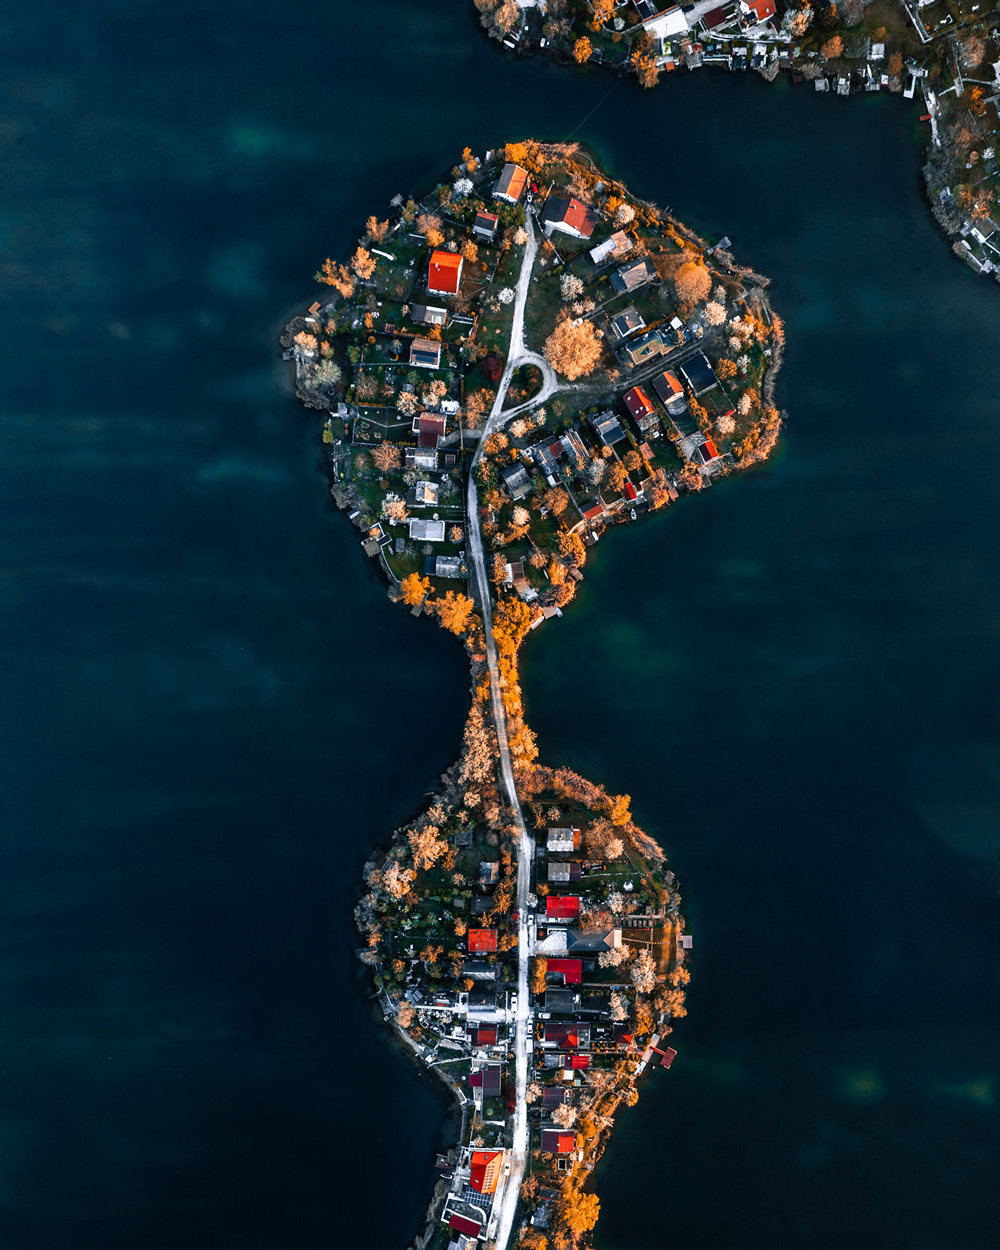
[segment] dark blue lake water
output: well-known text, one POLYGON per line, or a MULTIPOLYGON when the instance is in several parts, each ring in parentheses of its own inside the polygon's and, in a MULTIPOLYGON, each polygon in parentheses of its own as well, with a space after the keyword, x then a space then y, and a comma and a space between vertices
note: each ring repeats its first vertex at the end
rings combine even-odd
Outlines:
POLYGON ((588 140, 633 187, 705 231, 730 234, 740 257, 773 277, 790 344, 778 398, 793 415, 777 462, 601 545, 574 611, 531 641, 525 683, 543 754, 627 792, 682 874, 698 958, 679 1060, 623 1119, 598 1176, 605 1250, 860 1246, 968 1250, 994 1245, 996 1227, 1000 750, 997 674, 1000 292, 963 271, 933 229, 921 203, 917 123, 899 99, 830 100, 746 77, 678 74, 651 96, 611 79, 501 59, 480 37, 463 2, 293 9, 274 0, 183 0, 159 10, 134 0, 55 1, 0 18, 0 499, 5 691, 0 784, 0 1239, 6 1250, 322 1247, 357 1240, 402 1248, 413 1235, 430 1187, 434 1149, 448 1140, 448 1104, 382 1036, 354 961, 350 917, 361 863, 455 757, 467 698, 463 657, 441 632, 392 610, 350 527, 327 506, 316 427, 291 398, 275 344, 284 317, 312 296, 311 274, 396 193, 428 185, 467 142, 477 151, 522 134, 588 140))

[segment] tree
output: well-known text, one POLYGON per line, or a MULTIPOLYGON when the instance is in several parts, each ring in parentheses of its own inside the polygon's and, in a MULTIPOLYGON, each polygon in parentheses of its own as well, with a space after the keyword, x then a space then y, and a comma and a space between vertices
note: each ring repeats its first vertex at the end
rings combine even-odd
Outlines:
POLYGON ((720 417, 716 422, 716 428, 719 434, 725 436, 731 435, 735 431, 736 425, 734 418, 727 413, 720 417))
POLYGON ((579 297, 582 293, 584 288, 582 280, 574 275, 565 272, 560 279, 560 290, 561 296, 564 301, 571 301, 579 297))
POLYGON ((660 71, 656 64, 655 57, 644 51, 636 50, 629 59, 636 73, 640 83, 645 88, 651 88, 657 84, 660 75, 660 71))
POLYGON ((431 231, 440 231, 442 228, 442 220, 439 216, 429 213, 421 213, 416 218, 415 224, 417 233, 426 235, 431 231))
POLYGON ((439 837, 439 829, 433 825, 428 825, 421 829, 411 830, 408 836, 408 840, 413 857, 415 866, 418 870, 423 869, 430 869, 448 850, 447 843, 439 837))
POLYGON ((544 955, 532 957, 530 987, 532 992, 539 995, 546 991, 547 959, 544 955))
POLYGON ((503 585, 506 580, 506 561, 504 556, 497 551, 492 558, 492 567, 490 575, 490 579, 494 585, 499 586, 503 585))
POLYGON ((630 805, 631 799, 629 795, 623 793, 622 795, 612 796, 609 815, 612 824, 616 826, 627 826, 631 821, 630 805))
POLYGON ((478 255, 478 248, 476 244, 470 240, 463 243, 462 252, 463 259, 470 264, 476 262, 478 255))
POLYGON ((611 1012, 611 1018, 613 1022, 620 1023, 627 1019, 628 1013, 626 1001, 622 994, 615 989, 611 994, 610 1002, 611 1012))
POLYGON ((725 358, 720 360, 716 366, 715 371, 721 380, 727 380, 736 376, 737 372, 737 366, 733 360, 725 358))
POLYGON ((726 310, 724 305, 716 301, 712 301, 707 304, 705 310, 705 318, 708 324, 712 326, 717 326, 723 324, 726 319, 726 310))
POLYGON ((596 1194, 584 1193, 575 1189, 569 1181, 565 1186, 558 1210, 558 1216, 572 1235, 578 1238, 595 1227, 599 1217, 600 1201, 596 1194))
POLYGON ((397 1005, 396 1019, 399 1026, 404 1029, 408 1029, 413 1022, 415 1015, 415 1011, 412 1005, 408 1001, 404 1000, 397 1005))
POLYGON ((569 502, 569 497, 565 489, 561 487, 553 487, 546 490, 541 499, 541 505, 555 516, 561 515, 567 507, 569 502))
POLYGON ((316 281, 333 287, 346 299, 353 295, 355 288, 355 279, 344 264, 336 264, 327 258, 315 276, 316 281))
POLYGON ((573 54, 575 59, 578 64, 582 64, 588 61, 593 51, 593 47, 590 40, 585 36, 576 40, 573 46, 573 54))
POLYGON ((592 5, 595 23, 599 24, 603 24, 610 20, 614 14, 615 10, 615 0, 592 0, 592 5))
POLYGON ((608 477, 608 485, 613 492, 617 493, 621 493, 628 475, 624 465, 620 461, 616 461, 611 467, 608 477))
POLYGON ((402 449, 394 444, 383 442, 375 447, 371 454, 373 463, 381 472, 385 473, 400 467, 403 461, 402 449))
POLYGON ((369 237, 375 242, 383 242, 387 235, 389 230, 389 224, 388 220, 380 222, 373 214, 367 219, 366 226, 366 231, 369 237))
POLYGON ((902 54, 897 51, 890 54, 887 67, 889 75, 893 77, 898 77, 902 74, 903 66, 903 61, 902 54))
POLYGON ((615 223, 619 226, 624 226, 629 224, 635 219, 635 210, 629 203, 623 203, 618 206, 615 215, 615 223))
POLYGON ((553 367, 571 381, 593 372, 601 358, 602 346, 591 321, 585 320, 575 321, 565 320, 557 325, 546 341, 543 354, 553 367))
POLYGON ((475 606, 473 600, 468 597, 449 590, 444 596, 433 601, 432 606, 444 628, 456 635, 462 635, 468 627, 471 615, 475 606))
POLYGON ((601 952, 598 957, 598 965, 603 968, 612 967, 618 967, 627 962, 631 956, 631 949, 627 946, 623 945, 618 947, 606 950, 601 952))
POLYGON ((561 1128, 568 1129, 572 1127, 575 1123, 577 1118, 577 1109, 569 1103, 563 1103, 556 1108, 552 1115, 552 1121, 561 1128))
POLYGON ((578 566, 584 563, 586 556, 584 545, 578 534, 567 532, 559 533, 557 541, 558 552, 568 563, 578 566))
POLYGON ((416 606, 422 604, 430 591, 430 581, 428 577, 420 577, 419 573, 414 572, 405 577, 401 584, 401 590, 404 603, 410 606, 416 606))
POLYGON ((648 951, 642 950, 636 958, 631 969, 631 979, 639 994, 648 994, 654 989, 656 981, 655 965, 648 951))
POLYGON ((632 449, 626 453, 624 462, 626 467, 630 473, 642 471, 644 467, 644 463, 641 455, 637 450, 632 449))
POLYGON ((675 276, 675 288, 679 299, 686 304, 696 304, 707 298, 711 292, 712 282, 711 275, 706 267, 698 261, 687 261, 679 267, 675 276))
POLYGON ((357 248, 351 261, 351 267, 356 274, 363 279, 367 279, 371 277, 375 270, 376 266, 376 262, 366 250, 359 245, 357 248))
POLYGON ((824 59, 829 60, 835 59, 841 57, 844 49, 843 40, 839 35, 834 35, 823 44, 820 49, 820 54, 824 59))

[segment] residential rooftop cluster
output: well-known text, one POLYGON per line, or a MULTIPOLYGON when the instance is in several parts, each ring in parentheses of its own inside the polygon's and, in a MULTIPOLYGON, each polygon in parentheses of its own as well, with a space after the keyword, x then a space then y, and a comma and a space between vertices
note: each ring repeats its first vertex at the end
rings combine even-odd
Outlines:
POLYGON ((539 0, 538 5, 521 7, 510 0, 475 0, 485 26, 511 50, 526 54, 542 49, 567 63, 603 65, 634 74, 643 86, 654 87, 663 74, 715 66, 737 72, 753 70, 772 81, 783 73, 803 88, 843 97, 884 90, 922 101, 920 119, 927 127, 928 161, 923 169, 932 210, 960 256, 976 271, 1000 279, 997 197, 1000 193, 1000 168, 996 156, 1000 140, 1000 17, 994 5, 963 0, 841 0, 829 5, 810 0, 732 0, 714 5, 661 5, 649 0, 597 0, 581 6, 566 0, 539 0))

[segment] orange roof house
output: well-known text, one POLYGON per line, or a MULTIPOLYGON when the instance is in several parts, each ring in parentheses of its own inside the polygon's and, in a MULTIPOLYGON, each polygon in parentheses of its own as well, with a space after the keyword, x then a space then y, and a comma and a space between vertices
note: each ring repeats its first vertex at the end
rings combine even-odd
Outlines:
POLYGON ((477 1150, 472 1152, 470 1184, 473 1189, 482 1194, 487 1194, 495 1192, 503 1161, 503 1151, 495 1151, 477 1150))
POLYGON ((494 198, 504 200, 511 204, 517 204, 523 194, 528 178, 528 172, 518 165, 506 162, 500 178, 493 193, 494 198))
POLYGON ((439 294, 455 294, 459 292, 463 259, 459 253, 440 250, 435 250, 430 257, 427 288, 429 292, 439 294))
POLYGON ((489 953, 496 952, 498 948, 498 930, 494 928, 479 928, 475 929, 469 928, 468 933, 468 952, 473 953, 489 953))

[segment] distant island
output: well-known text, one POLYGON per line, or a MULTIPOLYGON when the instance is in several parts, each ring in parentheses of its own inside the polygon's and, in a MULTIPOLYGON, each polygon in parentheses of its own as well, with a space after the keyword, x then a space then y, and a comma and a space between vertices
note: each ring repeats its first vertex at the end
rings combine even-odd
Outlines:
POLYGON ((924 177, 932 212, 957 254, 976 272, 1000 279, 1000 230, 997 197, 1000 186, 998 107, 1000 100, 1000 5, 960 0, 834 0, 827 4, 798 0, 778 6, 777 0, 702 0, 693 4, 663 6, 651 0, 473 0, 484 28, 510 51, 525 55, 541 51, 568 65, 597 64, 634 77, 643 87, 653 88, 664 74, 713 66, 739 72, 753 69, 771 82, 784 72, 802 88, 844 96, 884 90, 912 99, 919 90, 929 134, 924 177))
POLYGON ((678 885, 658 844, 633 821, 629 801, 566 768, 543 766, 522 710, 518 650, 531 631, 560 617, 581 582, 587 554, 610 526, 635 522, 764 459, 776 445, 783 418, 773 399, 784 331, 765 294, 767 280, 735 264, 724 239, 711 244, 604 173, 581 147, 528 141, 477 157, 467 149, 446 179, 420 201, 397 196, 385 221, 371 216, 353 256, 321 265, 322 296, 282 336, 302 402, 319 413, 334 499, 359 529, 365 550, 385 571, 391 599, 436 621, 464 643, 471 670, 471 700, 461 757, 445 774, 431 805, 367 863, 356 918, 382 1009, 408 1047, 450 1086, 462 1111, 458 1144, 443 1158, 419 1247, 563 1249, 586 1242, 599 1214, 599 1198, 586 1186, 619 1107, 637 1102, 637 1078, 650 1065, 669 1067, 676 1053, 666 1042, 685 1007, 689 948, 678 885))

